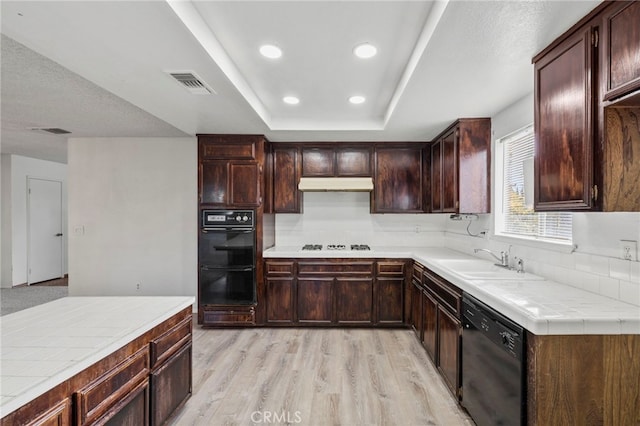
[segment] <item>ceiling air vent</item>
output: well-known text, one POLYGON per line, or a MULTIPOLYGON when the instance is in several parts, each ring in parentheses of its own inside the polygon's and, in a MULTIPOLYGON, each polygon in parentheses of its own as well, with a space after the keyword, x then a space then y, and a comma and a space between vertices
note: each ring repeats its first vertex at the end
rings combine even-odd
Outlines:
POLYGON ((57 135, 68 134, 72 133, 71 132, 64 129, 58 128, 33 128, 30 130, 37 131, 41 131, 46 132, 57 135))
POLYGON ((170 75, 192 94, 206 94, 204 95, 215 93, 215 91, 200 79, 195 73, 188 71, 184 72, 169 72, 170 75))

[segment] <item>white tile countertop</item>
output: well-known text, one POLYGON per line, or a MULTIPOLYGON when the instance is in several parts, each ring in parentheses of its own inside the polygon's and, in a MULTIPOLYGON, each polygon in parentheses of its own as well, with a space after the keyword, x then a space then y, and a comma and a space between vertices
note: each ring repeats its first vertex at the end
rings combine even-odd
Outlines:
POLYGON ((640 334, 640 307, 529 274, 523 276, 513 273, 513 278, 496 280, 466 278, 464 273, 452 266, 454 260, 471 261, 476 263, 485 262, 489 267, 493 262, 445 248, 430 248, 408 247, 401 248, 381 247, 374 247, 369 251, 339 250, 303 251, 295 247, 274 247, 263 252, 264 258, 410 258, 420 263, 457 286, 465 292, 492 307, 531 332, 538 335, 613 334, 640 334))
POLYGON ((0 414, 1 418, 92 365, 194 303, 194 297, 66 297, 57 300, 0 317, 0 414))

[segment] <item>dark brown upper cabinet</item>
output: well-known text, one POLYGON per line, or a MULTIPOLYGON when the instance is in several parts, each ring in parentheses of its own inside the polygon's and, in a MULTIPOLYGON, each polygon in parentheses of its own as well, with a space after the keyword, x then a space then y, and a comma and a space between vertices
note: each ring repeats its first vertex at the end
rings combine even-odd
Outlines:
POLYGON ((298 189, 298 184, 300 176, 300 151, 298 147, 292 146, 278 146, 278 144, 272 144, 273 172, 273 213, 301 213, 302 209, 302 194, 298 189))
POLYGON ((302 148, 302 176, 307 177, 365 177, 372 176, 371 154, 372 150, 371 145, 367 146, 330 146, 326 147, 310 146, 302 148))
POLYGON ((603 13, 602 29, 600 37, 603 50, 602 60, 603 80, 603 100, 608 101, 618 98, 640 89, 640 1, 618 1, 603 13))
POLYGON ((490 180, 491 142, 491 123, 489 118, 478 118, 476 119, 459 119, 434 139, 431 145, 431 213, 490 213, 490 180))
POLYGON ((198 135, 199 173, 198 187, 200 204, 208 207, 235 208, 258 207, 262 204, 263 171, 264 151, 264 137, 256 135, 198 135))
POLYGON ((534 208, 539 211, 588 211, 592 210, 613 211, 640 211, 640 192, 636 186, 640 175, 640 132, 637 125, 640 114, 640 2, 606 0, 533 58, 535 74, 535 135, 536 139, 534 208))
POLYGON ((374 188, 371 198, 371 213, 423 213, 425 204, 424 199, 425 192, 423 186, 424 181, 423 152, 424 144, 400 145, 389 144, 385 146, 375 146, 375 156, 374 188))
POLYGON ((555 210, 589 210, 595 207, 596 192, 594 180, 594 112, 592 98, 595 94, 596 73, 595 34, 597 30, 592 24, 587 24, 543 56, 535 59, 534 104, 535 123, 534 196, 534 207, 536 211, 555 210))

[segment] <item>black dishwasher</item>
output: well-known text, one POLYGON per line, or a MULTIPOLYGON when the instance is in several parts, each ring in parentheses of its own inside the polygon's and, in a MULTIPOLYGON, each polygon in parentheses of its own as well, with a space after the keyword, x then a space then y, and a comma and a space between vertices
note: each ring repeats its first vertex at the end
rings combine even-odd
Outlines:
POLYGON ((463 294, 462 374, 462 404, 469 413, 478 426, 519 425, 526 425, 526 374, 524 329, 493 309, 467 294, 463 294))

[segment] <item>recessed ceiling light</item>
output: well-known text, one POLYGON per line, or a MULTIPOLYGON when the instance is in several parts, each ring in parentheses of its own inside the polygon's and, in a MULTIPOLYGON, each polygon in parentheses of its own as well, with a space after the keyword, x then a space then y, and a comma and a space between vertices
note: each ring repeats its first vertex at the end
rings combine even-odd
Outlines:
POLYGON ((370 58, 376 55, 377 51, 377 48, 373 45, 369 43, 363 43, 361 44, 356 46, 353 51, 354 53, 357 57, 367 59, 365 58, 370 58))
POLYGON ((365 102, 366 98, 363 96, 352 96, 349 98, 349 102, 353 104, 361 104, 365 102))
POLYGON ((262 45, 259 50, 261 54, 265 57, 272 59, 276 59, 281 57, 282 55, 282 50, 278 47, 274 45, 262 45))
POLYGON ((300 102, 299 98, 292 96, 286 96, 283 98, 283 102, 284 102, 291 105, 295 105, 299 103, 300 102))

